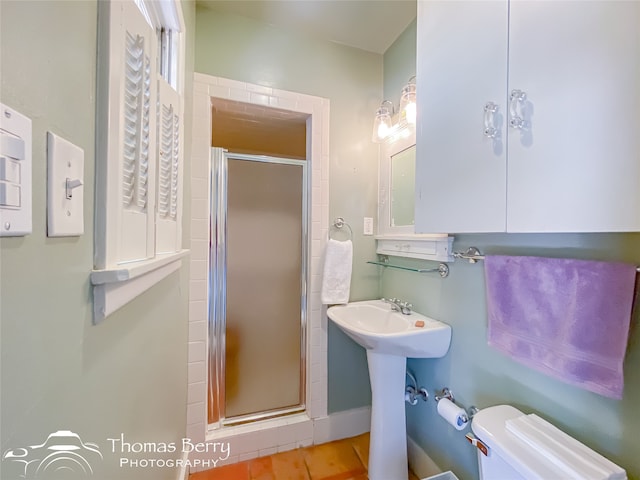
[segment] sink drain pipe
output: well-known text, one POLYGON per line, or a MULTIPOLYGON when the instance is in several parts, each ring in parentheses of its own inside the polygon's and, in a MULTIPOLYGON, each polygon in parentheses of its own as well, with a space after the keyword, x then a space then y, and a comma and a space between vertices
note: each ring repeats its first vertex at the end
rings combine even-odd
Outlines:
POLYGON ((418 399, 421 398, 424 402, 428 401, 429 395, 427 391, 423 386, 418 388, 416 379, 414 375, 407 369, 406 376, 409 377, 412 383, 406 386, 405 391, 405 401, 411 405, 415 405, 418 403, 418 399))

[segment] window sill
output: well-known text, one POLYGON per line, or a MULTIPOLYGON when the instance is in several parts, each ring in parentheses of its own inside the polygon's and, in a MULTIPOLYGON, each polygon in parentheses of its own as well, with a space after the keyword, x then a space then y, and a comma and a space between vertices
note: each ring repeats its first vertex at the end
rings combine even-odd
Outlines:
POLYGON ((189 250, 184 249, 178 252, 156 256, 154 259, 126 264, 119 265, 115 268, 100 270, 92 270, 90 279, 93 286, 94 306, 94 324, 98 324, 111 314, 172 273, 180 268, 182 264, 182 258, 189 254, 189 250))

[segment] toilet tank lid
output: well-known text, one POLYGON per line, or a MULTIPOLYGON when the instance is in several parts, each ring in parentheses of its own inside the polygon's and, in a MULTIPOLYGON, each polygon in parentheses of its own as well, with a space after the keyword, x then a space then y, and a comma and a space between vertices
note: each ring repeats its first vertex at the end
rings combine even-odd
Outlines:
POLYGON ((527 478, 536 479, 553 478, 548 476, 562 474, 562 478, 569 478, 589 480, 623 480, 627 478, 623 469, 546 421, 534 414, 527 415, 509 405, 501 405, 481 410, 473 419, 472 429, 475 434, 501 457, 527 478))

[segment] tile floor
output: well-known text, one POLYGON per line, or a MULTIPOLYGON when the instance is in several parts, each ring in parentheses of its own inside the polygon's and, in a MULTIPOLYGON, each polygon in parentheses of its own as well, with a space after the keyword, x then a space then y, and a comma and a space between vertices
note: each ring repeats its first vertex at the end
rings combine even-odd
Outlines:
MULTIPOLYGON (((190 475, 189 480, 367 480, 367 469, 369 445, 369 433, 354 437, 315 446, 302 448, 227 466, 220 467, 190 475)), ((410 472, 409 480, 419 480, 410 472)))

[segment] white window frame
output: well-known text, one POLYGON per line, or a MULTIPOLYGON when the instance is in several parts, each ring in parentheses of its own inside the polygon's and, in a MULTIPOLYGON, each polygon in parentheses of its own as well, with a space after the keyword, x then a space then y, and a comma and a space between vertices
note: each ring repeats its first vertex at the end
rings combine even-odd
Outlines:
MULTIPOLYGON (((94 269, 91 274, 94 297, 94 324, 99 322, 180 267, 182 258, 189 252, 181 248, 182 198, 182 175, 184 159, 184 84, 185 30, 180 0, 106 0, 98 2, 98 74, 96 132, 96 187, 94 269), (140 179, 123 170, 123 142, 125 138, 138 140, 140 128, 137 123, 135 135, 124 133, 125 38, 138 38, 149 60, 148 69, 151 87, 145 90, 150 96, 149 108, 139 108, 148 114, 148 132, 144 137, 150 139, 148 168, 135 170, 144 174, 140 179), (146 197, 134 208, 128 203, 123 178, 128 175, 127 179, 143 191, 147 187, 146 197), (160 151, 170 151, 169 166, 169 183, 160 184, 160 151), (163 105, 169 106, 163 110, 171 113, 171 127, 163 148, 159 140, 167 131, 162 122, 163 105), (158 212, 159 194, 169 195, 170 215, 165 204, 162 213, 158 212), (172 54, 161 58, 161 48, 168 37, 171 42, 172 54), (168 68, 160 68, 168 62, 168 68)), ((143 163, 138 155, 136 165, 143 163)))

